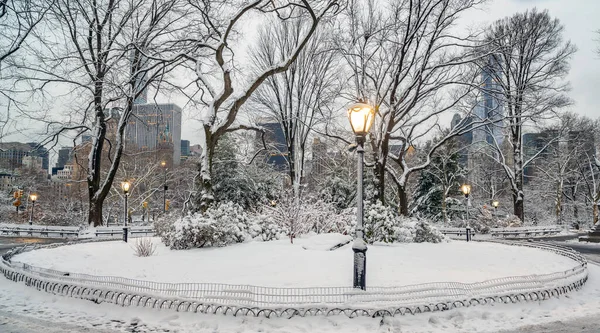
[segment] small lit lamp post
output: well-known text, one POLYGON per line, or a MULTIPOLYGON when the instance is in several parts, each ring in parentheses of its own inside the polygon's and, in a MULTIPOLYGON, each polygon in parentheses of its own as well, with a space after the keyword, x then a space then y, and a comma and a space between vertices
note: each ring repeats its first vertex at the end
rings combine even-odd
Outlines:
POLYGON ((470 235, 469 216, 469 207, 470 203, 469 196, 471 192, 471 186, 467 184, 465 184, 461 186, 461 190, 465 196, 466 206, 466 237, 467 243, 470 239, 470 235))
POLYGON ((128 242, 128 229, 127 225, 128 221, 128 198, 130 187, 131 184, 126 181, 121 183, 121 187, 124 193, 124 221, 123 234, 123 238, 124 242, 128 242))
POLYGON ((32 206, 31 213, 29 221, 29 225, 32 225, 32 221, 34 212, 35 203, 37 199, 37 193, 36 195, 35 193, 30 195, 30 199, 32 202, 32 206))
POLYGON ((160 164, 164 171, 164 178, 163 197, 163 213, 167 212, 166 211, 166 192, 168 188, 167 183, 167 170, 166 165, 167 165, 166 161, 161 161, 161 163, 160 164))
POLYGON ((354 252, 354 269, 353 284, 354 288, 366 289, 366 256, 367 246, 364 237, 363 214, 363 175, 364 153, 364 146, 365 138, 372 126, 374 122, 376 110, 368 104, 362 103, 358 103, 351 106, 348 110, 348 116, 352 129, 356 136, 358 160, 357 165, 357 223, 354 242, 352 248, 354 252))
POLYGON ((495 200, 492 203, 493 208, 494 206, 494 212, 497 213, 497 209, 499 205, 499 201, 495 200))

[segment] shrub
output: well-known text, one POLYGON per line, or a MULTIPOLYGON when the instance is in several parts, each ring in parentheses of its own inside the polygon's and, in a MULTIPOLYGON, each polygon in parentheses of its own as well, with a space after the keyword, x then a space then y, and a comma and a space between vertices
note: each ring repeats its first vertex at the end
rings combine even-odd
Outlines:
POLYGON ((153 242, 151 238, 137 238, 134 244, 134 254, 139 257, 148 257, 154 255, 156 251, 156 246, 153 242))
POLYGON ((435 228, 432 228, 428 223, 422 220, 417 223, 415 227, 415 231, 414 242, 417 243, 427 242, 434 243, 438 243, 442 242, 445 238, 445 236, 435 228))
POLYGON ((248 218, 241 207, 233 203, 230 202, 226 203, 221 203, 214 207, 209 208, 205 213, 197 213, 185 216, 177 220, 166 228, 169 230, 160 232, 163 243, 173 249, 180 249, 199 248, 209 246, 223 246, 244 241, 250 237, 248 218))

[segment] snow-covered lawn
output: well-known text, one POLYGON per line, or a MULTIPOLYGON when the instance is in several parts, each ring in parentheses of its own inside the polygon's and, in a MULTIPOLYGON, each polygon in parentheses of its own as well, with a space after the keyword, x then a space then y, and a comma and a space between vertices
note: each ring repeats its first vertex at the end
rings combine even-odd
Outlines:
MULTIPOLYGON (((27 263, 35 266, 71 272, 110 276, 117 276, 161 282, 206 282, 281 287, 352 286, 353 254, 350 243, 333 251, 325 250, 340 242, 349 240, 348 236, 330 234, 298 239, 292 244, 287 240, 267 242, 250 242, 226 247, 173 251, 163 246, 158 238, 152 239, 158 246, 156 255, 144 258, 136 257, 131 244, 116 241, 82 244, 34 251, 15 256, 13 260, 27 263)), ((397 286, 433 282, 476 282, 508 276, 553 273, 571 268, 577 264, 570 259, 541 250, 489 243, 453 241, 447 243, 435 244, 426 243, 414 244, 374 245, 369 247, 367 254, 367 286, 397 286)))

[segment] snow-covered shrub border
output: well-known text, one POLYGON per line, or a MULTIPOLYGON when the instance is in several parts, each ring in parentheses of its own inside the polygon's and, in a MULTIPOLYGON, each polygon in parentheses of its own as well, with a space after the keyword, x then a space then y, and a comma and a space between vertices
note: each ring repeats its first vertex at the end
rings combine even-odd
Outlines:
POLYGON ((239 299, 231 294, 240 286, 217 284, 183 284, 187 288, 198 290, 211 290, 211 302, 173 296, 172 291, 177 291, 181 284, 158 283, 114 277, 98 277, 75 273, 67 274, 63 272, 10 262, 11 257, 16 254, 41 248, 64 246, 69 244, 60 244, 25 246, 3 255, 0 264, 0 271, 6 278, 50 293, 100 302, 106 302, 124 306, 141 306, 156 309, 168 309, 185 312, 273 317, 282 317, 344 314, 350 317, 362 315, 373 317, 411 314, 440 311, 461 307, 488 304, 547 300, 579 289, 586 283, 588 275, 586 259, 580 254, 570 249, 548 243, 496 242, 508 245, 531 247, 553 252, 577 261, 578 265, 567 271, 547 274, 495 279, 477 283, 461 284, 463 291, 457 290, 456 283, 437 283, 385 288, 374 288, 361 291, 361 298, 354 300, 359 302, 352 305, 349 299, 341 298, 341 303, 322 302, 323 297, 340 296, 348 297, 357 292, 352 288, 300 288, 277 288, 245 286, 241 292, 244 296, 239 299), (267 294, 271 298, 284 297, 286 305, 252 301, 256 296, 267 294), (294 296, 305 302, 313 294, 319 298, 319 302, 291 304, 294 296), (398 303, 389 305, 395 295, 398 303), (406 299, 411 299, 411 305, 403 305, 406 299), (383 302, 371 302, 380 298, 383 302), (370 300, 361 303, 359 299, 370 300))
MULTIPOLYGON (((356 224, 356 209, 337 211, 335 205, 318 200, 314 201, 307 200, 301 201, 289 196, 270 206, 266 206, 259 212, 247 212, 240 206, 231 202, 219 203, 205 212, 178 217, 167 216, 161 221, 155 223, 156 233, 167 247, 179 250, 195 248, 222 246, 253 240, 258 241, 268 241, 288 237, 293 244, 294 238, 307 233, 330 233, 335 232, 347 235, 354 235, 356 224)), ((430 242, 436 244, 446 239, 436 228, 430 226, 427 220, 399 216, 392 207, 383 205, 379 202, 371 203, 365 201, 364 219, 365 239, 369 245, 378 242, 393 243, 430 242)))

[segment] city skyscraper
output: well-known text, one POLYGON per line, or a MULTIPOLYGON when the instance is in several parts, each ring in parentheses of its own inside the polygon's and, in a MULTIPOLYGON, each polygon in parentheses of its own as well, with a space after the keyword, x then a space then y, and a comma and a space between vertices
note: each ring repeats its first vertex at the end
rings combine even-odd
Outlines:
POLYGON ((134 105, 133 114, 130 118, 126 130, 125 138, 127 142, 134 145, 134 148, 143 151, 172 152, 172 165, 179 165, 181 156, 181 108, 174 104, 168 103, 166 104, 140 104, 134 105))
POLYGON ((484 142, 493 145, 495 140, 499 146, 502 144, 504 138, 503 133, 503 125, 502 120, 504 112, 503 107, 501 102, 502 98, 502 88, 495 79, 498 75, 496 74, 500 69, 499 65, 493 56, 489 56, 481 75, 481 84, 480 95, 477 101, 474 111, 473 123, 482 122, 489 122, 485 125, 472 130, 472 142, 477 143, 484 142))

